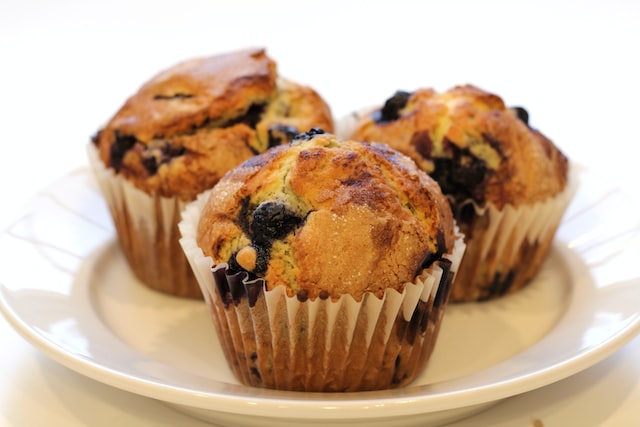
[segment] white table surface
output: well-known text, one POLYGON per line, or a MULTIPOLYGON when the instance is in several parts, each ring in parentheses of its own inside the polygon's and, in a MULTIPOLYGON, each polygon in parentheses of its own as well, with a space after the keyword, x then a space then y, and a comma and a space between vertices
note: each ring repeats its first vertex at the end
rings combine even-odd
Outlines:
MULTIPOLYGON (((356 108, 378 102, 397 90, 428 86, 442 90, 459 83, 472 83, 501 95, 508 103, 524 105, 529 110, 532 124, 550 136, 571 158, 632 188, 640 175, 636 155, 640 137, 637 125, 640 120, 640 1, 556 1, 516 2, 478 1, 422 2, 414 1, 354 2, 327 0, 321 2, 257 1, 112 1, 108 2, 4 0, 0 3, 0 196, 0 225, 4 230, 34 193, 66 173, 86 164, 84 143, 139 85, 158 71, 182 59, 248 46, 266 46, 270 55, 277 60, 281 74, 314 86, 330 103, 337 117, 356 108)), ((82 376, 54 362, 35 349, 0 319, 0 427, 61 426, 206 426, 153 400, 113 388, 82 376)), ((510 399, 453 426, 634 426, 640 424, 640 336, 601 363, 560 382, 510 399)), ((628 205, 637 210, 639 199, 633 198, 628 205)))

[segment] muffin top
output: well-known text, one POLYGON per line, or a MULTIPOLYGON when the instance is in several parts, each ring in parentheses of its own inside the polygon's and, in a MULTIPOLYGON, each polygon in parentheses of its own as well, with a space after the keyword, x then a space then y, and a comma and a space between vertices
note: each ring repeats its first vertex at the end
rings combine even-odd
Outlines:
POLYGON ((500 209, 506 204, 530 203, 542 200, 563 190, 567 182, 568 160, 558 148, 544 135, 529 125, 527 111, 521 107, 507 108, 501 98, 471 85, 463 85, 438 94, 434 89, 420 89, 411 93, 399 91, 382 106, 359 118, 354 131, 349 137, 354 140, 383 142, 411 157, 416 163, 439 183, 443 191, 457 206, 470 200, 480 207, 490 202, 500 209))
POLYGON ((273 145, 289 141, 298 133, 319 126, 332 131, 333 121, 329 107, 314 89, 282 78, 278 76, 275 62, 261 49, 249 49, 185 61, 160 73, 143 85, 93 138, 103 163, 147 193, 169 197, 176 196, 184 200, 191 200, 199 193, 211 187, 232 167, 273 145))
POLYGON ((299 299, 336 298, 348 293, 360 301, 364 292, 373 292, 380 298, 388 287, 402 291, 405 284, 412 281, 419 272, 452 250, 455 241, 454 222, 449 204, 436 183, 407 157, 383 144, 340 141, 333 135, 317 129, 296 136, 292 143, 275 147, 229 171, 213 189, 202 211, 197 232, 198 246, 217 263, 227 263, 231 273, 246 271, 250 278, 264 278, 268 289, 285 284, 289 296, 297 295, 299 299))

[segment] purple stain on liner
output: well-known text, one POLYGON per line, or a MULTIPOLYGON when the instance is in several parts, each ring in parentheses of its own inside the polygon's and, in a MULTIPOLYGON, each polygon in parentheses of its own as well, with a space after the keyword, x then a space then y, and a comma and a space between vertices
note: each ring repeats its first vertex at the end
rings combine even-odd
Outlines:
POLYGON ((438 261, 438 265, 443 271, 438 288, 434 301, 434 307, 439 307, 443 305, 447 300, 451 286, 453 278, 453 274, 451 272, 451 261, 443 258, 438 261))
POLYGON ((230 273, 225 264, 220 264, 212 268, 212 272, 218 293, 224 303, 225 307, 229 306, 232 302, 236 305, 240 303, 241 299, 246 296, 250 307, 254 306, 260 294, 265 288, 265 280, 261 278, 250 279, 248 272, 243 271, 235 273, 230 273))

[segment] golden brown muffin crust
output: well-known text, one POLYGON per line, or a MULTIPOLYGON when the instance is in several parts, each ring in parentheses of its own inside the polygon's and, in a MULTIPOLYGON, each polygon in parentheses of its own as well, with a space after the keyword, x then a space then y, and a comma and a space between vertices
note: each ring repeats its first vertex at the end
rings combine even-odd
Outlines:
POLYGON ((400 93, 388 101, 386 106, 361 117, 350 139, 383 142, 407 155, 438 181, 446 194, 455 197, 456 201, 473 200, 480 206, 490 202, 502 209, 503 205, 539 201, 556 194, 564 189, 567 181, 568 161, 561 151, 545 136, 528 125, 527 121, 517 114, 524 110, 507 108, 501 98, 471 85, 455 87, 443 93, 438 93, 432 89, 421 89, 411 93, 400 93))
POLYGON ((335 298, 347 293, 359 300, 364 292, 373 292, 380 298, 386 288, 402 289, 405 283, 413 280, 418 271, 452 249, 455 239, 453 217, 448 203, 435 182, 416 167, 410 159, 381 144, 366 144, 350 141, 340 142, 331 134, 318 134, 296 140, 290 145, 273 148, 230 171, 215 187, 202 213, 198 231, 198 244, 215 263, 228 262, 231 269, 243 269, 234 258, 240 249, 250 247, 255 250, 258 258, 256 270, 248 273, 265 278, 269 289, 285 283, 291 296, 303 290, 305 297, 315 298, 323 294, 335 298), (267 238, 257 231, 258 214, 267 204, 271 213, 276 212, 284 231, 267 230, 271 235, 267 238))
POLYGON ((269 99, 275 87, 276 65, 266 54, 264 50, 244 50, 210 57, 188 60, 160 73, 141 87, 139 91, 126 102, 109 124, 109 128, 117 129, 120 133, 134 136, 141 141, 147 141, 153 138, 184 131, 200 126, 206 121, 224 120, 225 116, 235 117, 239 111, 247 110, 247 102, 258 102, 269 99))
POLYGON ((184 200, 191 200, 199 193, 215 184, 228 169, 273 145, 288 141, 296 134, 317 126, 332 132, 333 121, 329 107, 314 89, 278 77, 275 62, 261 49, 248 49, 183 62, 160 73, 141 87, 94 138, 103 162, 145 192, 168 196, 177 196, 184 200))

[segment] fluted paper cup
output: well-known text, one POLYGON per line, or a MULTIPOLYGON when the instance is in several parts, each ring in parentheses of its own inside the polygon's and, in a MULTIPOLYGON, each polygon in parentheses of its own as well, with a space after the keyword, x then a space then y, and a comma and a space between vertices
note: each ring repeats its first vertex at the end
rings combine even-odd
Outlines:
POLYGON ((196 232, 201 210, 207 198, 201 197, 186 207, 179 227, 183 237, 180 241, 202 289, 229 366, 240 382, 247 385, 284 390, 333 392, 384 389, 402 386, 411 381, 426 365, 434 347, 453 281, 465 247, 460 233, 453 250, 427 268, 411 283, 406 283, 401 293, 389 288, 380 299, 374 293, 366 293, 359 302, 350 295, 343 295, 337 299, 319 297, 314 300, 287 295, 285 286, 281 285, 269 290, 262 279, 249 280, 245 272, 231 274, 224 263, 216 265, 197 245, 196 232))
POLYGON ((120 246, 129 265, 137 278, 148 287, 161 292, 177 296, 202 299, 202 293, 179 243, 180 234, 177 225, 181 218, 180 214, 187 203, 176 197, 165 197, 147 194, 106 166, 99 157, 98 150, 90 142, 87 147, 89 163, 111 214, 120 246))
POLYGON ((470 201, 468 208, 473 210, 467 223, 458 223, 464 234, 467 247, 451 295, 451 302, 478 301, 490 299, 513 292, 523 287, 536 275, 549 252, 558 227, 566 210, 574 195, 577 187, 577 175, 575 168, 571 166, 567 185, 563 191, 554 196, 539 202, 515 206, 507 203, 501 210, 491 203, 481 209, 470 201))

